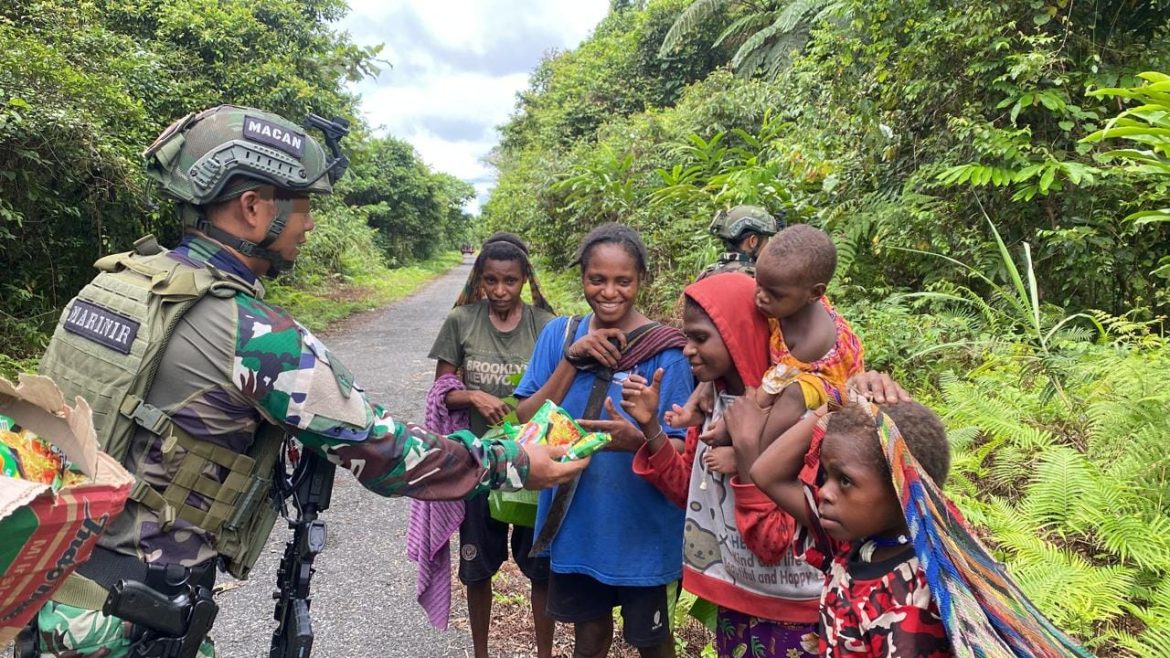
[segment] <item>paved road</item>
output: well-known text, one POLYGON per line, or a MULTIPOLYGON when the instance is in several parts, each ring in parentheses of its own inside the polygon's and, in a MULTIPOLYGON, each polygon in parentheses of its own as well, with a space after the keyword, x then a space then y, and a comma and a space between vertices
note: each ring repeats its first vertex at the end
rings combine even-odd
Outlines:
MULTIPOLYGON (((312 619, 316 638, 312 655, 316 658, 350 657, 357 658, 463 658, 471 655, 470 636, 461 630, 437 631, 430 627, 414 599, 415 564, 405 558, 405 535, 410 501, 403 499, 384 499, 365 491, 349 474, 339 472, 334 489, 332 506, 324 516, 329 530, 327 550, 316 559, 317 571, 313 581, 312 619)), ((469 259, 410 297, 384 308, 354 316, 323 336, 327 344, 355 374, 373 401, 386 404, 398 418, 422 422, 425 395, 433 378, 434 362, 425 357, 446 313, 461 289, 470 268, 469 259)), ((280 523, 249 580, 219 596, 221 607, 214 634, 220 658, 254 658, 267 655, 272 627, 272 594, 276 566, 289 533, 280 523)))

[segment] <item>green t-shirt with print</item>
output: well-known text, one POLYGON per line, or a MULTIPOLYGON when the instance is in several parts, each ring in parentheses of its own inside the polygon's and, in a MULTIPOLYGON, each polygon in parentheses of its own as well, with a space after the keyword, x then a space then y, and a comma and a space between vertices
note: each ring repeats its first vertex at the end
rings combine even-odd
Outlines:
MULTIPOLYGON (((489 304, 485 299, 477 303, 456 307, 450 311, 429 353, 429 357, 451 363, 462 371, 464 384, 468 390, 482 390, 502 399, 512 393, 514 376, 523 371, 530 357, 537 338, 544 326, 554 315, 542 309, 523 304, 521 320, 514 329, 502 333, 491 324, 489 304)), ((486 421, 473 406, 470 411, 470 430, 479 437, 489 428, 486 421)))

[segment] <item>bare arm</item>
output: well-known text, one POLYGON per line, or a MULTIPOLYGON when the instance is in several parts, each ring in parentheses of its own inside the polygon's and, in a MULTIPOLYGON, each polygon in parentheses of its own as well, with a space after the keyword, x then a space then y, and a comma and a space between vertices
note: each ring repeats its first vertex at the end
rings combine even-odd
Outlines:
MULTIPOLYGON (((468 408, 471 404, 468 394, 470 392, 465 391, 452 391, 448 392, 445 398, 445 403, 449 409, 461 409, 468 408)), ((456 373, 457 369, 456 365, 440 359, 436 362, 435 381, 445 375, 452 375, 456 373)))
POLYGON ((808 526, 810 522, 803 483, 798 478, 804 464, 804 458, 810 447, 814 427, 821 416, 828 410, 825 406, 806 416, 791 427, 765 450, 760 455, 750 469, 749 475, 756 486, 775 502, 777 506, 790 514, 801 525, 808 526))
MULTIPOLYGON (((452 390, 447 393, 444 399, 446 406, 451 410, 473 408, 491 425, 499 424, 510 411, 507 405, 503 401, 487 392, 478 390, 452 390)), ((436 366, 435 380, 447 374, 453 374, 458 370, 456 365, 443 360, 439 359, 436 366)))
MULTIPOLYGON (((768 409, 762 434, 756 437, 743 437, 733 436, 732 443, 735 449, 738 474, 741 482, 752 482, 749 472, 763 451, 788 429, 797 423, 805 411, 805 404, 799 384, 794 383, 785 388, 768 409)), ((746 400, 747 404, 753 404, 754 400, 746 400)), ((756 395, 763 395, 763 391, 758 391, 756 395)))
POLYGON ((532 395, 519 401, 516 410, 518 420, 526 423, 546 400, 550 400, 558 404, 562 402, 572 383, 577 371, 568 361, 562 358, 548 380, 532 395))

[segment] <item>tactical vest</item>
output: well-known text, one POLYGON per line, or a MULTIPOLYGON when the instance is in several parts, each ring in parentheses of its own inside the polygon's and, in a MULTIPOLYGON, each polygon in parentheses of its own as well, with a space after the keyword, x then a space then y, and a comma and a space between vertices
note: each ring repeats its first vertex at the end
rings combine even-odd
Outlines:
POLYGON ((696 281, 721 273, 732 272, 740 272, 755 277, 756 263, 749 255, 736 252, 726 252, 720 256, 717 261, 707 266, 697 277, 696 281))
POLYGON ((134 251, 110 255, 94 263, 100 274, 66 306, 38 371, 53 378, 67 397, 81 396, 91 403, 99 446, 130 469, 128 451, 139 427, 162 439, 163 460, 180 460, 174 480, 161 490, 138 479, 129 497, 157 513, 165 530, 179 518, 209 533, 227 571, 239 580, 247 577, 270 533, 278 511, 269 499, 275 466, 284 437, 279 427, 266 425, 244 454, 195 438, 173 424, 162 410, 146 402, 169 340, 180 318, 207 294, 226 299, 241 293, 255 294, 251 285, 212 266, 192 267, 168 256, 151 235, 136 241, 134 251), (228 472, 222 483, 203 474, 212 462, 228 472), (191 492, 201 494, 209 504, 207 511, 186 503, 191 492))

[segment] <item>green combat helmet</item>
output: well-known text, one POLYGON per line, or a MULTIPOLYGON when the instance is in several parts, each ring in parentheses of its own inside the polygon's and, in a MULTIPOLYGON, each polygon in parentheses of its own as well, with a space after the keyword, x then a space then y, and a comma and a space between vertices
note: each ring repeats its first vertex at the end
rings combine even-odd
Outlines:
POLYGON ((290 266, 279 254, 266 248, 279 237, 288 220, 288 208, 280 210, 260 244, 245 240, 210 225, 202 211, 206 205, 232 199, 264 185, 272 185, 290 194, 330 194, 333 185, 344 173, 349 161, 340 151, 339 142, 348 132, 348 124, 339 118, 331 121, 309 114, 305 126, 323 130, 330 155, 302 128, 278 115, 247 107, 222 105, 183 117, 169 126, 145 151, 147 175, 159 184, 164 193, 177 200, 183 222, 246 255, 262 258, 270 262, 274 274, 290 266))
POLYGON ((708 228, 709 232, 731 243, 736 243, 749 231, 768 236, 774 235, 782 227, 780 222, 765 209, 761 207, 752 205, 738 205, 728 210, 718 210, 708 228))

